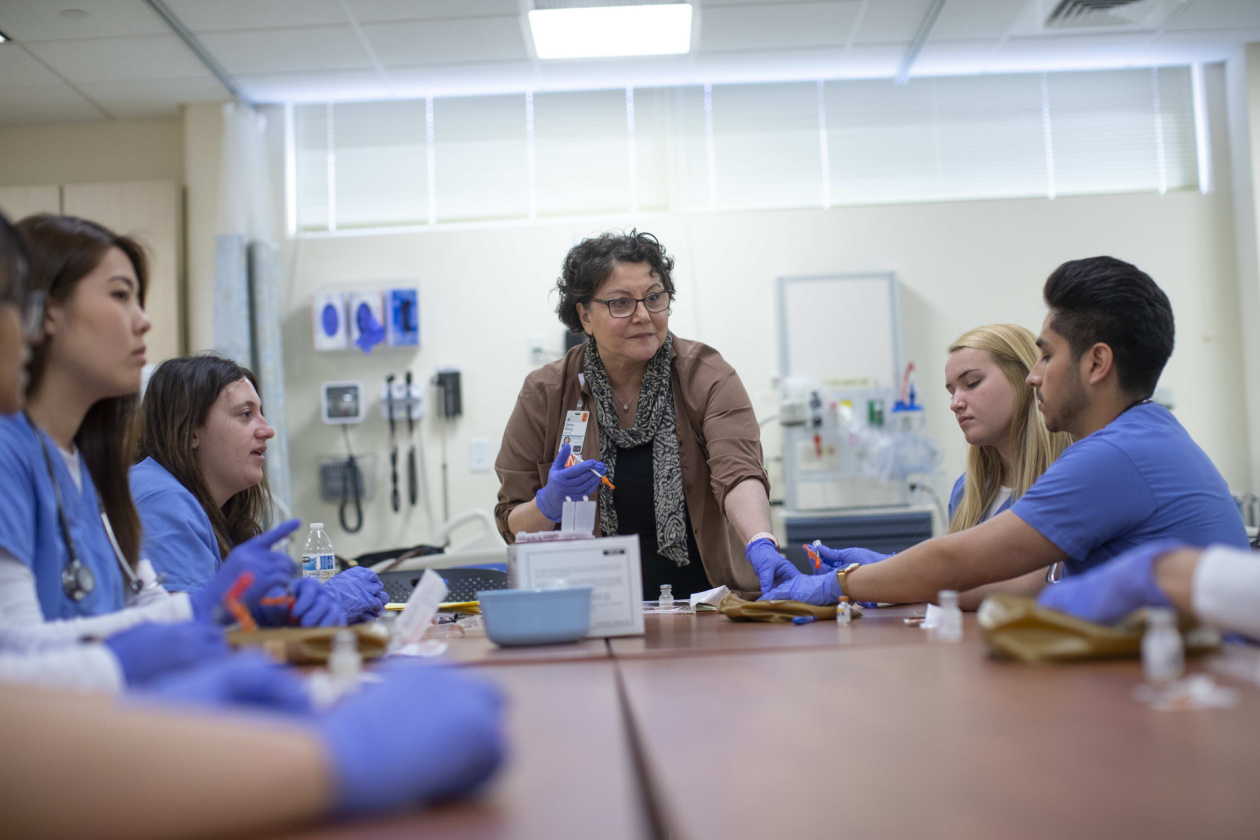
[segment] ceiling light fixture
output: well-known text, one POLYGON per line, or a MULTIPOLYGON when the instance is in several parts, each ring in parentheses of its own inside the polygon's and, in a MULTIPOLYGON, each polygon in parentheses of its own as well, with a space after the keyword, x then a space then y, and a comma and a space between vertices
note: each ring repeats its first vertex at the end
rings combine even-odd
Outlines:
POLYGON ((692 10, 691 4, 675 2, 643 5, 592 6, 536 9, 529 11, 528 16, 537 56, 541 59, 594 58, 684 54, 690 50, 692 10))

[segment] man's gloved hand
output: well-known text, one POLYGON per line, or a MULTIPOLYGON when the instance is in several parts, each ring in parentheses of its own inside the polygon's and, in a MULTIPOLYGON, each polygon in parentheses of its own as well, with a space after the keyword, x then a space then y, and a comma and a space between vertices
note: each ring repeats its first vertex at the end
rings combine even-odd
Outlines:
POLYGON ((796 576, 762 594, 758 601, 775 600, 789 600, 821 606, 825 606, 838 603, 841 593, 839 582, 834 572, 815 575, 807 575, 797 572, 796 576))
POLYGON ((745 546, 745 557, 759 576, 760 588, 763 593, 801 573, 778 551, 771 540, 763 538, 754 541, 745 546))
POLYGON ((363 685, 359 692, 348 697, 317 717, 316 730, 325 743, 332 763, 337 790, 336 812, 343 814, 378 812, 468 794, 485 782, 503 761, 502 702, 499 691, 490 684, 468 678, 446 667, 408 662, 391 662, 373 671, 381 681, 363 685))
POLYGON ((833 572, 844 568, 856 562, 864 565, 881 561, 894 555, 885 555, 868 549, 855 547, 836 550, 820 544, 812 547, 819 555, 823 565, 819 573, 833 572))
POLYGON ((600 483, 602 476, 606 471, 605 464, 596 460, 586 460, 579 462, 568 468, 564 466, 570 454, 570 444, 562 444, 559 452, 550 469, 547 483, 537 491, 535 499, 539 511, 551 521, 557 523, 561 521, 563 502, 567 496, 578 502, 583 496, 593 496, 600 483), (593 474, 590 470, 596 470, 600 475, 593 474))
POLYGON ((261 606, 253 613, 261 626, 284 626, 292 624, 308 627, 346 626, 346 616, 336 595, 316 578, 303 577, 289 580, 267 592, 264 597, 268 599, 281 599, 286 595, 292 596, 292 606, 261 606))
POLYGON ((389 601, 389 597, 379 577, 367 567, 357 566, 331 577, 323 586, 335 595, 344 612, 348 623, 357 623, 378 616, 389 601))
POLYGON ((128 686, 140 685, 161 676, 226 656, 230 652, 221 629, 203 622, 191 621, 173 624, 143 623, 105 638, 104 643, 119 662, 128 686))
POLYGON ((194 617, 202 621, 215 621, 220 614, 224 623, 231 623, 232 617, 217 610, 224 595, 243 572, 251 572, 255 580, 239 599, 253 614, 258 615, 258 600, 275 587, 287 583, 296 571, 295 563, 286 555, 271 549, 273 544, 285 538, 299 526, 299 520, 293 519, 274 528, 235 547, 215 574, 200 590, 189 593, 194 617))
POLYGON ((1063 612, 1098 624, 1112 624, 1143 606, 1169 607, 1171 602, 1155 581, 1154 563, 1160 556, 1187 547, 1174 540, 1162 540, 1131 549, 1106 563, 1080 575, 1070 577, 1045 587, 1038 598, 1038 605, 1063 612))
POLYGON ((277 664, 260 652, 245 652, 221 659, 213 663, 154 681, 138 694, 177 704, 215 707, 240 705, 293 714, 308 714, 312 709, 310 696, 300 677, 293 671, 277 664))

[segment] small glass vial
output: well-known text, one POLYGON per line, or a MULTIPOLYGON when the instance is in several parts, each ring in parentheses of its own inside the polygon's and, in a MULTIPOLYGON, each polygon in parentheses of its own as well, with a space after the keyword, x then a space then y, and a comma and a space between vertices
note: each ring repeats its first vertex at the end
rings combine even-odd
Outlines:
POLYGON ((341 630, 334 635, 332 649, 327 663, 330 677, 338 696, 356 690, 362 665, 362 658, 358 648, 357 634, 349 630, 341 630))
POLYGON ((852 605, 850 601, 847 597, 841 597, 837 606, 836 621, 839 626, 850 626, 852 619, 852 605))
POLYGON ((660 586, 659 608, 663 611, 672 610, 674 606, 674 600, 672 592, 672 585, 665 584, 660 586))
POLYGON ((938 640, 948 642, 959 642, 962 637, 962 614, 959 604, 957 591, 951 590, 943 590, 938 593, 938 605, 940 609, 939 621, 935 632, 938 640))
POLYGON ((1176 625, 1176 614, 1172 609, 1151 609, 1147 610, 1147 623, 1141 646, 1144 674, 1148 683, 1158 686, 1167 686, 1180 678, 1184 671, 1184 648, 1182 639, 1176 625))

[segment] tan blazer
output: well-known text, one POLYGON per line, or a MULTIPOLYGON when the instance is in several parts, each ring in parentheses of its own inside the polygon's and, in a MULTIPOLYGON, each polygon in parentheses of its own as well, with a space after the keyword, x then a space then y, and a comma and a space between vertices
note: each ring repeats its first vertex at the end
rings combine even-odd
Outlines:
MULTIPOLYGON (((744 556, 742 544, 723 514, 726 494, 745 479, 757 479, 769 491, 756 418, 748 396, 735 370, 711 346, 674 337, 671 364, 673 393, 684 493, 692 526, 706 574, 712 586, 724 585, 743 594, 758 592, 759 580, 744 556)), ((570 349, 565 357, 528 375, 505 431, 495 467, 502 483, 494 513, 502 536, 510 543, 515 540, 507 525, 510 510, 532 499, 545 482, 560 444, 560 435, 567 410, 576 410, 580 395, 583 409, 592 411, 583 446, 585 458, 599 459, 597 408, 588 388, 579 383, 578 374, 584 370, 584 345, 570 349)))

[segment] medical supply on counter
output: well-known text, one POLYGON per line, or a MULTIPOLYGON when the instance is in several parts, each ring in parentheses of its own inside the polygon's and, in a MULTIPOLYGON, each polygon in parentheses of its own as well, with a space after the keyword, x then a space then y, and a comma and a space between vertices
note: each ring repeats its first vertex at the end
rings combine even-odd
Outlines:
POLYGON ((563 504, 560 523, 561 531, 576 532, 593 535, 597 513, 597 503, 584 496, 578 502, 566 496, 563 504))
MULTIPOLYGON (((824 606, 789 600, 747 601, 732 593, 728 593, 719 604, 718 611, 735 621, 753 621, 769 623, 790 623, 794 617, 803 615, 812 616, 820 620, 834 620, 837 616, 838 608, 835 604, 824 606)), ((861 617, 861 609, 853 608, 852 617, 861 617)))
POLYGON ((962 640, 962 613, 959 603, 958 592, 953 590, 942 590, 938 594, 939 613, 935 629, 935 638, 940 641, 947 642, 957 642, 962 640))
POLYGON ((728 588, 724 585, 705 591, 692 593, 689 598, 689 610, 694 613, 709 612, 716 612, 718 605, 729 592, 728 588))
POLYGON ((340 630, 333 637, 332 650, 328 660, 328 668, 334 687, 340 696, 357 688, 363 661, 358 649, 357 635, 349 630, 340 630))
POLYGON ((290 627, 260 628, 257 632, 248 634, 238 630, 227 630, 228 643, 237 649, 260 648, 272 656, 274 660, 291 664, 326 664, 331 653, 333 640, 338 632, 351 631, 357 636, 359 655, 366 660, 372 660, 384 656, 390 641, 390 631, 380 622, 370 622, 349 627, 290 627))
POLYGON ((836 617, 837 623, 841 626, 847 626, 851 625, 853 614, 853 603, 846 597, 842 597, 837 606, 837 613, 836 617))
POLYGON ((672 592, 672 585, 668 584, 662 584, 660 588, 660 595, 658 603, 659 607, 663 610, 672 610, 674 605, 674 598, 672 592))
POLYGON ((312 577, 322 582, 327 580, 336 573, 336 562, 334 550, 330 539, 324 530, 322 522, 311 522, 302 554, 302 573, 304 577, 312 577))
POLYGON ((426 569, 414 588, 408 600, 407 605, 394 623, 390 648, 390 652, 406 652, 410 646, 419 644, 437 612, 448 591, 448 586, 444 579, 433 569, 426 569))
POLYGON ((577 641, 587 636, 591 625, 593 585, 579 585, 542 589, 490 590, 478 593, 486 634, 493 643, 502 646, 557 644, 577 641))
POLYGON ((1143 669, 1147 682, 1156 686, 1165 687, 1179 679, 1183 675, 1185 653, 1182 638, 1176 627, 1176 613, 1170 608, 1150 608, 1146 610, 1147 622, 1141 645, 1143 669))
POLYGON ((563 581, 566 586, 590 585, 595 588, 591 601, 590 627, 586 635, 591 638, 644 634, 642 569, 638 534, 597 538, 577 532, 551 531, 547 534, 573 535, 567 539, 528 542, 518 537, 517 542, 508 547, 508 585, 515 589, 551 589, 563 581))

